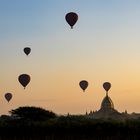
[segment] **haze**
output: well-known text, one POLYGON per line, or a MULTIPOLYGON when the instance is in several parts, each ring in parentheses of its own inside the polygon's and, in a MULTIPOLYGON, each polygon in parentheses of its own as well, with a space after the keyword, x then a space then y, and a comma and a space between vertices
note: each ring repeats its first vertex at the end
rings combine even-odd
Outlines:
POLYGON ((7 114, 9 110, 22 106, 37 106, 54 111, 59 114, 67 114, 68 112, 72 114, 82 114, 91 110, 98 110, 105 93, 102 84, 107 81, 112 84, 109 94, 113 101, 116 109, 121 112, 125 110, 129 112, 140 112, 140 29, 140 0, 66 0, 26 0, 22 1, 16 0, 0 0, 0 105, 1 107, 0 114, 7 114), (79 15, 79 19, 72 30, 66 22, 65 14, 72 11, 75 12, 79 15), (25 90, 23 88, 18 81, 18 76, 24 73, 31 75, 31 81, 25 90), (89 86, 84 94, 79 86, 79 81, 86 80, 89 82, 89 86), (3 95, 8 92, 13 93, 13 98, 8 104, 3 95), (23 47, 30 47, 32 50, 31 55, 27 56, 23 53, 23 47))

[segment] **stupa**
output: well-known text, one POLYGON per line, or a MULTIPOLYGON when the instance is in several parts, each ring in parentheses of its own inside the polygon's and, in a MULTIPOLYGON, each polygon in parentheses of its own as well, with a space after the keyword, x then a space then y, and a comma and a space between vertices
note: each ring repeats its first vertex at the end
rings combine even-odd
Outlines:
POLYGON ((106 94, 102 101, 101 106, 99 110, 91 114, 91 112, 89 116, 96 119, 111 119, 122 120, 126 119, 126 115, 122 115, 122 113, 118 112, 114 107, 113 101, 111 99, 108 95, 108 92, 111 87, 111 84, 109 82, 105 82, 103 85, 104 90, 105 88, 106 94))

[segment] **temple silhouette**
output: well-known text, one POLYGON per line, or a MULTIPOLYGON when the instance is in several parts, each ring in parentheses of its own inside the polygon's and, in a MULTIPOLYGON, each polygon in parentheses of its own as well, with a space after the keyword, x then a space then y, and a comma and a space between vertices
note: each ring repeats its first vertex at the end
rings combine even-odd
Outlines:
MULTIPOLYGON (((121 120, 132 119, 136 119, 140 118, 140 113, 134 113, 134 112, 130 114, 129 115, 125 109, 125 111, 121 113, 114 108, 114 104, 112 100, 108 95, 108 93, 109 87, 107 90, 105 89, 106 90, 106 94, 101 103, 101 106, 99 110, 97 111, 93 111, 91 110, 88 114, 86 111, 86 116, 91 118, 100 119, 106 119, 121 120)), ((110 86, 111 88, 111 83, 110 86)))

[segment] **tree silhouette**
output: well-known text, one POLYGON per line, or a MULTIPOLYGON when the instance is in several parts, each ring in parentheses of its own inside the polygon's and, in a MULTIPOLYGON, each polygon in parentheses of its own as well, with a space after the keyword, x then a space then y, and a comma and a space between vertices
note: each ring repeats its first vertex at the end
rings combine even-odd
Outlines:
POLYGON ((20 107, 16 109, 9 111, 12 116, 15 116, 21 119, 24 119, 36 121, 43 121, 51 118, 55 118, 56 116, 56 114, 51 111, 49 111, 39 107, 32 107, 27 106, 23 107, 20 107))

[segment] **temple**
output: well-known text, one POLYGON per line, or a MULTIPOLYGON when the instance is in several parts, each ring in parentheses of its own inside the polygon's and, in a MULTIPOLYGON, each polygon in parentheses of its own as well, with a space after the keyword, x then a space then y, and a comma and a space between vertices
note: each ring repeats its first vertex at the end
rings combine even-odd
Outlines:
POLYGON ((118 112, 115 108, 114 110, 114 105, 112 100, 111 99, 107 94, 103 99, 101 104, 101 108, 97 111, 93 112, 95 111, 90 111, 89 115, 87 112, 87 116, 92 118, 99 119, 113 119, 120 120, 124 120, 128 118, 128 114, 126 113, 122 113, 118 112))
MULTIPOLYGON (((106 94, 101 103, 101 106, 99 110, 97 111, 90 111, 88 114, 86 111, 86 116, 91 118, 100 119, 106 119, 121 120, 132 119, 136 119, 140 118, 140 113, 134 113, 128 114, 126 110, 125 111, 121 113, 117 111, 114 107, 113 101, 111 99, 108 95, 108 89, 106 93, 106 94)), ((112 86, 110 85, 112 84, 108 85, 108 86, 112 86)))

